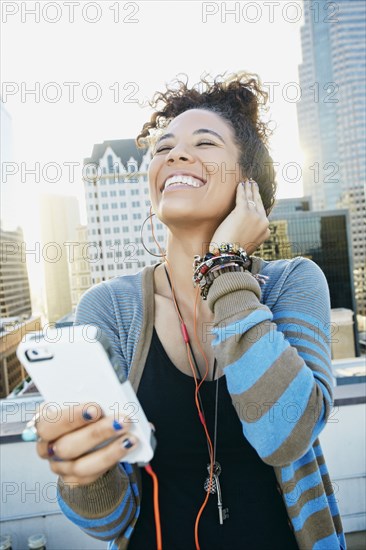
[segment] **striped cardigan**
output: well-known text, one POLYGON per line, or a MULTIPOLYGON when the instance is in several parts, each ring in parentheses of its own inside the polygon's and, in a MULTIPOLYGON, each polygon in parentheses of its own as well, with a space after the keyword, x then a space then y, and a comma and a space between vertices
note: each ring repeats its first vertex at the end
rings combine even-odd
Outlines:
MULTIPOLYGON (((288 516, 300 550, 344 550, 346 546, 339 511, 318 437, 324 427, 332 407, 332 382, 330 348, 330 312, 329 289, 323 272, 313 261, 300 257, 289 260, 266 261, 253 256, 252 273, 270 277, 262 287, 250 273, 226 273, 215 279, 209 291, 208 304, 214 314, 214 339, 212 343, 217 361, 223 368, 229 392, 243 428, 243 433, 263 461, 273 467, 288 516)), ((156 265, 146 267, 135 275, 118 277, 96 285, 83 295, 77 310, 76 323, 91 323, 99 326, 109 335, 119 359, 118 371, 121 381, 127 376, 137 392, 151 342, 154 318, 154 293, 153 272, 156 265)), ((129 539, 139 515, 141 492, 138 467, 123 462, 89 485, 71 488, 59 480, 58 487, 59 504, 65 515, 92 537, 108 541, 110 550, 127 548, 129 539)))

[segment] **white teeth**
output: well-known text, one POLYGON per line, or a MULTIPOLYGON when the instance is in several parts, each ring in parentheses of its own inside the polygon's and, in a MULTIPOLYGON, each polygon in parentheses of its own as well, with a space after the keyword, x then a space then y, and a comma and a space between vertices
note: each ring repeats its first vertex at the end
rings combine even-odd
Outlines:
POLYGON ((185 176, 177 175, 167 179, 165 183, 164 188, 165 189, 169 186, 175 184, 186 184, 193 187, 200 187, 204 185, 205 184, 201 181, 195 178, 190 176, 185 176))

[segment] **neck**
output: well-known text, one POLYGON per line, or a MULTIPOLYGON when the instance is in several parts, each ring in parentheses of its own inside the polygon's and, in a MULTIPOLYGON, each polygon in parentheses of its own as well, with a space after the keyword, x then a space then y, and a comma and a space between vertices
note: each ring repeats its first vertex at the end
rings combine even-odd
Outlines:
MULTIPOLYGON (((195 255, 203 256, 208 251, 211 240, 212 231, 202 232, 199 233, 192 231, 187 238, 183 239, 179 231, 179 238, 169 229, 167 239, 167 261, 166 265, 172 284, 173 284, 178 305, 182 306, 192 311, 195 303, 197 290, 193 285, 192 279, 193 275, 193 260, 195 255)), ((199 296, 197 303, 197 314, 212 317, 212 315, 206 303, 199 296)), ((167 294, 170 295, 170 287, 167 294)))

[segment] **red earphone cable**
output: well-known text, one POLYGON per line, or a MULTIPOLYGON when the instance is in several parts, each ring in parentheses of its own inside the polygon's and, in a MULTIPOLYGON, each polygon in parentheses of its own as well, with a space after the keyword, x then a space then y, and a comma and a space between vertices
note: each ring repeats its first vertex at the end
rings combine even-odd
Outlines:
POLYGON ((154 516, 155 520, 156 530, 157 550, 162 550, 162 540, 161 529, 160 514, 158 496, 158 479, 150 464, 145 466, 146 472, 152 477, 153 483, 153 492, 154 512, 154 516))

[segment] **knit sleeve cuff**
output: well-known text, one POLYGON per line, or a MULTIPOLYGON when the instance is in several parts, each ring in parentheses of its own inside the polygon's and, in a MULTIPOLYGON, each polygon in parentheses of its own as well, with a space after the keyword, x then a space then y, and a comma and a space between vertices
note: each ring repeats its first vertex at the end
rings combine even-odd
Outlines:
POLYGON ((233 272, 231 273, 225 273, 216 278, 213 282, 209 290, 207 299, 208 305, 215 316, 215 322, 219 322, 243 312, 247 310, 257 309, 260 304, 261 289, 257 280, 248 272, 233 272))
POLYGON ((84 517, 91 518, 95 518, 102 517, 114 510, 124 496, 129 484, 129 477, 118 465, 108 471, 95 481, 89 484, 83 485, 70 484, 64 483, 62 479, 58 477, 58 492, 64 502, 76 513, 84 517))

